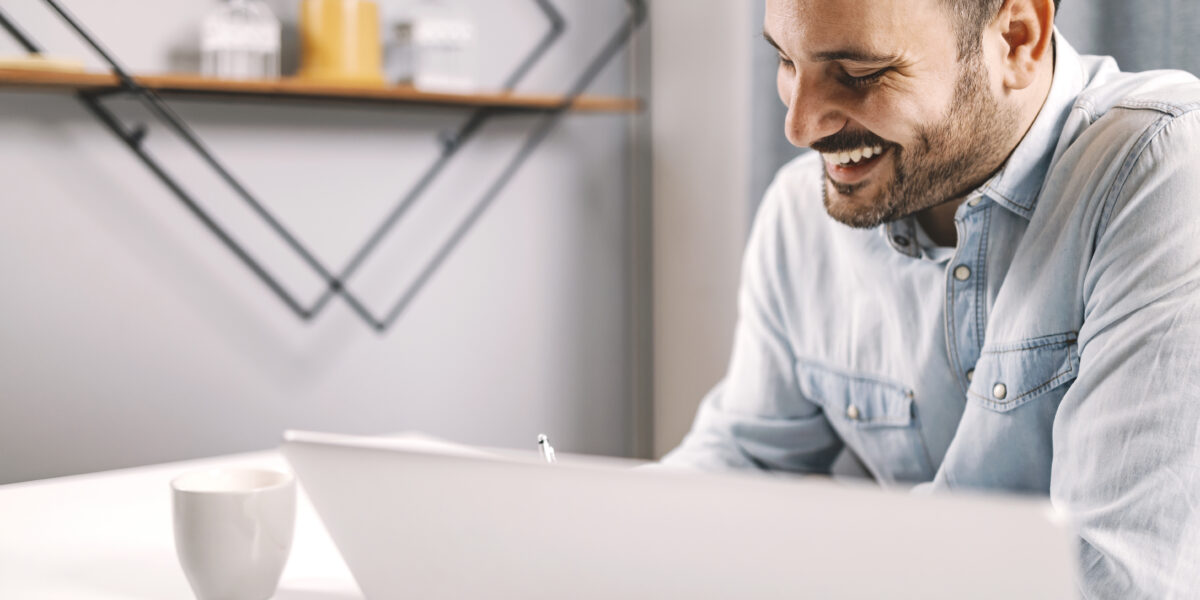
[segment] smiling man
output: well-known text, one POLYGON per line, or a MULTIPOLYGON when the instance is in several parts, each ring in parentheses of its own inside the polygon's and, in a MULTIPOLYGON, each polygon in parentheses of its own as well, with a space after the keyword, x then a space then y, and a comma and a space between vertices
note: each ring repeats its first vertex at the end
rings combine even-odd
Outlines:
POLYGON ((1054 29, 1055 0, 767 0, 764 38, 779 51, 778 93, 789 110, 783 130, 793 145, 815 149, 782 169, 762 203, 744 260, 734 349, 726 378, 705 399, 690 433, 663 463, 709 469, 742 468, 825 474, 845 448, 883 485, 1044 494, 1079 526, 1082 595, 1089 598, 1200 598, 1200 81, 1183 72, 1122 73, 1109 58, 1080 56, 1054 29))
MULTIPOLYGON (((960 16, 962 32, 952 32, 948 11, 991 4, 981 1, 941 2, 835 3, 773 3, 763 37, 779 51, 780 63, 777 80, 780 97, 790 109, 785 129, 788 139, 797 146, 810 147, 826 156, 828 189, 824 203, 831 217, 853 227, 872 227, 964 196, 998 169, 1032 123, 1050 87, 1052 64, 1049 34, 1025 51, 1038 54, 1032 63, 1045 62, 1045 70, 1025 66, 1002 82, 989 77, 980 36, 979 12, 960 16), (856 39, 829 25, 836 22, 853 23, 862 35, 856 39), (967 43, 959 44, 958 34, 968 35, 967 43), (795 59, 780 44, 793 48, 795 59)), ((941 212, 941 221, 952 220, 952 213, 941 212)), ((992 57, 1005 49, 993 46, 992 57)))

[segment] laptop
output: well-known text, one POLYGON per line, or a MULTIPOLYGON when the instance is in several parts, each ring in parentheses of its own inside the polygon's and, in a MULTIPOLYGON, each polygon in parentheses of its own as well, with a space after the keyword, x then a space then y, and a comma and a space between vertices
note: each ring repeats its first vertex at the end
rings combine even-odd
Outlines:
POLYGON ((418 437, 378 438, 288 431, 282 449, 367 599, 438 598, 467 599, 789 598, 986 598, 1059 599, 1075 596, 1075 538, 1045 499, 988 496, 920 495, 809 478, 702 474, 662 469, 637 469, 634 461, 560 454, 557 462, 549 465, 538 453, 470 448, 418 437))

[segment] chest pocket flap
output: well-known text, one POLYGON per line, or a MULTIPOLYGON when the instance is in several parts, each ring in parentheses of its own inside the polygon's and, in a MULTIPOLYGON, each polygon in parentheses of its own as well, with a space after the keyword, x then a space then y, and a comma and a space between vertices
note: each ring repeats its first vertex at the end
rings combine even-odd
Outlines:
POLYGON ((985 345, 975 368, 968 393, 969 397, 991 410, 1007 412, 1077 378, 1079 361, 1076 333, 1072 332, 1035 338, 1009 344, 985 345))
POLYGON ((822 406, 828 418, 837 421, 848 421, 861 428, 892 427, 906 427, 911 424, 913 396, 912 392, 901 386, 871 378, 846 373, 803 359, 796 366, 799 389, 805 397, 822 406))
POLYGON ((889 381, 844 371, 807 360, 796 363, 796 373, 800 394, 821 406, 829 422, 846 444, 864 464, 878 482, 885 484, 926 481, 932 478, 933 470, 915 415, 914 392, 909 388, 889 381))

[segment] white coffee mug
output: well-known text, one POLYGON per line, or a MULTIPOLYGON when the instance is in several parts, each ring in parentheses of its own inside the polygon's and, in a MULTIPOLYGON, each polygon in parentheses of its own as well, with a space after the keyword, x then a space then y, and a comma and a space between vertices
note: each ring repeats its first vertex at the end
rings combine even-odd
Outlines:
POLYGON ((265 600, 274 595, 292 544, 295 517, 296 493, 294 476, 288 473, 256 469, 212 469, 184 474, 172 480, 175 544, 180 563, 193 591, 199 600, 265 600))

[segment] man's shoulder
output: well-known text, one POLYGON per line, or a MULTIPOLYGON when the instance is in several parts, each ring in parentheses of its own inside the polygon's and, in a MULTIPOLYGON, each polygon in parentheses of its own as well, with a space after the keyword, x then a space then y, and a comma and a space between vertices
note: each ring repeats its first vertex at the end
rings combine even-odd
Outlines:
POLYGON ((821 159, 819 153, 811 151, 804 151, 785 164, 777 171, 771 188, 784 188, 798 192, 810 191, 814 183, 819 183, 823 175, 820 167, 821 159))
POLYGON ((1200 114, 1200 79, 1188 72, 1175 70, 1162 70, 1139 72, 1122 72, 1113 69, 1093 76, 1074 104, 1076 114, 1082 116, 1081 127, 1069 134, 1077 151, 1090 157, 1093 164, 1083 165, 1094 171, 1099 163, 1126 164, 1152 141, 1165 145, 1164 150, 1181 150, 1194 148, 1197 140, 1192 135, 1163 136, 1160 132, 1181 127, 1194 130, 1196 121, 1200 114))
POLYGON ((1027 238, 1033 239, 1042 234, 1056 239, 1073 235, 1079 236, 1080 252, 1059 254, 1089 261, 1095 244, 1102 238, 1112 220, 1136 199, 1154 193, 1163 207, 1170 205, 1171 218, 1190 220, 1198 217, 1190 199, 1181 198, 1193 193, 1194 183, 1163 185, 1162 181, 1152 179, 1182 173, 1200 174, 1191 157, 1200 146, 1200 79, 1183 71, 1119 72, 1114 68, 1093 78, 1077 99, 1044 184, 1027 238))
POLYGON ((793 217, 818 209, 823 213, 823 203, 821 199, 824 183, 824 174, 820 154, 812 151, 804 151, 778 169, 764 196, 759 212, 772 212, 777 217, 786 216, 793 217))
POLYGON ((861 240, 878 234, 875 230, 853 229, 835 221, 826 211, 824 199, 825 175, 822 158, 818 152, 806 151, 790 161, 778 170, 757 211, 749 242, 750 253, 760 252, 770 256, 774 260, 789 260, 804 256, 819 256, 818 251, 832 243, 844 243, 856 247, 866 247, 861 240))
MULTIPOLYGON (((1109 122, 1132 113, 1147 112, 1176 116, 1189 112, 1200 110, 1200 79, 1188 72, 1176 70, 1159 70, 1139 72, 1124 72, 1113 70, 1095 74, 1076 100, 1074 107, 1086 113, 1093 123, 1109 122)), ((1157 115, 1148 114, 1142 116, 1154 119, 1157 115)))
POLYGON ((761 202, 755 219, 756 229, 769 228, 786 231, 788 235, 797 235, 800 228, 805 230, 823 227, 829 219, 825 212, 823 199, 824 173, 821 156, 817 152, 805 151, 778 169, 761 202))
POLYGON ((1161 149, 1169 156, 1195 148, 1196 140, 1190 135, 1163 136, 1162 132, 1184 127, 1192 130, 1200 112, 1200 79, 1184 71, 1119 72, 1110 61, 1110 67, 1093 72, 1083 92, 1078 95, 1060 141, 1053 171, 1047 181, 1053 196, 1076 199, 1075 204, 1092 205, 1112 197, 1105 192, 1120 184, 1128 174, 1128 164, 1140 157, 1149 143, 1168 144, 1161 149))

